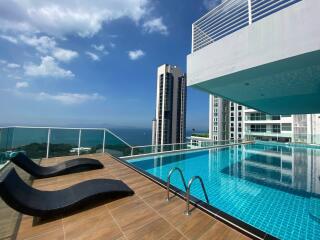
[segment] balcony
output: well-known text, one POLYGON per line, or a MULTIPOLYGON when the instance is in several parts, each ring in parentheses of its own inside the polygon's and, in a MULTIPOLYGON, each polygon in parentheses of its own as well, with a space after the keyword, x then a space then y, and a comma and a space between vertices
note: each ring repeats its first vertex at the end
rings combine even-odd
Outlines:
POLYGON ((192 39, 192 52, 187 58, 187 65, 188 85, 214 95, 220 96, 251 108, 274 115, 316 113, 320 112, 320 62, 320 17, 318 13, 320 9, 320 2, 311 0, 227 0, 195 22, 192 27, 193 34, 192 39))

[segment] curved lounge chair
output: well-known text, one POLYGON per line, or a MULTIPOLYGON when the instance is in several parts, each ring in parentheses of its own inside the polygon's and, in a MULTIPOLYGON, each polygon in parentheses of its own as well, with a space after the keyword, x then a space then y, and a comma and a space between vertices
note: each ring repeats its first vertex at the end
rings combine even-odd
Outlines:
POLYGON ((62 190, 54 191, 41 191, 33 188, 28 185, 19 177, 14 169, 10 169, 0 177, 0 195, 7 204, 14 209, 24 214, 39 217, 44 217, 53 216, 56 214, 60 214, 69 211, 78 209, 80 207, 84 206, 93 201, 100 200, 112 197, 113 198, 128 196, 135 193, 126 184, 119 180, 103 179, 97 179, 85 181, 62 190))
POLYGON ((39 166, 26 156, 22 152, 17 154, 9 160, 36 178, 44 178, 73 173, 77 172, 90 170, 99 169, 103 168, 103 166, 98 160, 86 158, 80 158, 67 161, 61 163, 54 166, 46 167, 39 166))

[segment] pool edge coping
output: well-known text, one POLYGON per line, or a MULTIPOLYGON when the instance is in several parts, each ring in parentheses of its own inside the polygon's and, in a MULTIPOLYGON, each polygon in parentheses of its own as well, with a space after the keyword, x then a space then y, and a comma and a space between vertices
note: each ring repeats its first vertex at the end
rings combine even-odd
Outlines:
MULTIPOLYGON (((253 226, 248 224, 243 221, 236 218, 214 207, 191 195, 190 196, 190 203, 196 207, 210 216, 220 221, 247 236, 253 239, 266 240, 275 240, 279 238, 273 236, 253 226)), ((123 159, 118 158, 107 153, 104 153, 111 156, 115 160, 126 166, 155 183, 162 187, 162 188, 166 189, 166 182, 161 179, 154 176, 134 166, 123 159)), ((170 192, 182 199, 185 200, 185 193, 181 190, 170 184, 170 192)))
POLYGON ((203 147, 187 149, 175 150, 162 152, 154 153, 150 153, 133 155, 127 156, 119 157, 119 159, 127 161, 127 160, 131 160, 135 158, 139 158, 150 157, 154 156, 159 155, 175 154, 183 152, 194 152, 212 149, 220 148, 224 148, 237 145, 245 145, 254 143, 254 141, 247 141, 240 143, 236 143, 221 145, 207 147, 203 147))

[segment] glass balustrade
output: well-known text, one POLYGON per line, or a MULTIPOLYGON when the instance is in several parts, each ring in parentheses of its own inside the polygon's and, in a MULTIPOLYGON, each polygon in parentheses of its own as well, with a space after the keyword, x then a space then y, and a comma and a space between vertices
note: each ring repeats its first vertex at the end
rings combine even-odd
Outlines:
MULTIPOLYGON (((244 140, 229 140, 219 141, 191 140, 185 143, 141 146, 131 146, 112 132, 107 129, 96 129, 48 128, 24 127, 10 127, 6 128, 0 128, 0 169, 4 166, 12 154, 18 152, 22 152, 34 160, 46 159, 47 157, 76 156, 84 154, 103 153, 105 152, 117 157, 121 157, 134 156, 146 154, 152 154, 202 148, 207 148, 240 143, 244 140)), ((320 144, 320 135, 292 134, 292 142, 310 144, 320 144)), ((255 138, 246 135, 246 140, 260 140, 255 138)), ((273 133, 281 137, 284 133, 273 133)), ((251 131, 246 134, 253 134, 251 131)), ((268 133, 258 133, 259 135, 268 133)))
POLYGON ((30 158, 34 160, 38 160, 51 157, 67 156, 107 152, 114 156, 119 157, 131 155, 131 147, 130 145, 107 129, 92 129, 88 128, 84 129, 67 128, 13 127, 7 127, 5 128, 0 128, 0 169, 7 163, 9 158, 14 154, 18 152, 23 152, 30 158))

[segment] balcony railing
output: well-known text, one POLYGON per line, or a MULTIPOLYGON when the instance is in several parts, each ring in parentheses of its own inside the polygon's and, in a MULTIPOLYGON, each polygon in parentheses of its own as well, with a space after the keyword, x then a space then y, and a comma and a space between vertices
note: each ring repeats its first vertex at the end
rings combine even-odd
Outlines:
POLYGON ((316 145, 320 146, 320 135, 318 134, 303 134, 291 132, 285 132, 277 133, 269 131, 265 132, 260 132, 246 131, 245 134, 245 139, 248 141, 253 141, 258 140, 265 139, 264 137, 268 137, 268 138, 272 137, 272 139, 278 139, 274 141, 280 141, 284 138, 288 138, 290 142, 295 143, 310 145, 316 145))
POLYGON ((106 152, 117 157, 124 157, 158 153, 175 151, 201 148, 205 148, 236 143, 241 143, 241 141, 231 141, 191 140, 184 143, 158 145, 136 146, 132 146, 116 135, 107 129, 93 128, 68 128, 46 127, 5 127, 0 129, 0 168, 4 166, 12 155, 17 152, 22 152, 32 159, 41 159, 53 157, 68 156, 72 155, 77 156, 84 154, 102 153, 106 152))
POLYGON ((102 153, 107 152, 117 157, 126 156, 131 154, 131 145, 127 143, 122 139, 107 129, 89 128, 66 128, 44 127, 8 127, 4 128, 0 128, 0 166, 6 163, 10 156, 14 152, 25 152, 31 159, 37 159, 73 155, 77 155, 95 153, 102 153))
POLYGON ((283 9, 295 3, 302 1, 303 0, 227 0, 222 3, 192 24, 192 53, 216 41, 263 18, 283 9))
POLYGON ((133 146, 131 156, 134 156, 148 154, 154 154, 167 152, 171 152, 187 150, 194 150, 199 149, 216 147, 228 145, 233 144, 240 144, 244 142, 244 140, 243 139, 235 140, 224 140, 220 141, 204 140, 196 140, 191 138, 190 140, 184 143, 169 144, 157 145, 137 146, 133 146))

